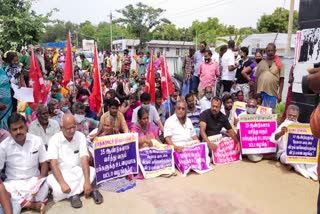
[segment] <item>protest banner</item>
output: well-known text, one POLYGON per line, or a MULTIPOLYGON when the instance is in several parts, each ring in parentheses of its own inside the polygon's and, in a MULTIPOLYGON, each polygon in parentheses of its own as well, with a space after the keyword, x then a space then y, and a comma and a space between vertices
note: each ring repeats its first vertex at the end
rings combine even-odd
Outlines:
POLYGON ((287 161, 289 163, 296 163, 315 164, 317 163, 319 152, 319 140, 315 137, 312 134, 309 124, 291 124, 287 126, 288 132, 286 133, 286 137, 287 147, 286 145, 287 161))
POLYGON ((240 126, 240 139, 242 147, 242 154, 256 154, 271 153, 276 152, 276 144, 269 141, 272 134, 276 130, 277 126, 277 115, 269 114, 260 115, 258 114, 244 114, 240 116, 239 120, 240 126))
POLYGON ((235 124, 234 123, 235 119, 237 119, 241 113, 246 111, 246 103, 244 102, 243 102, 238 101, 234 102, 232 109, 232 113, 231 117, 232 123, 231 125, 236 131, 237 127, 233 125, 235 124))
POLYGON ((258 106, 256 113, 257 114, 272 114, 272 108, 262 106, 258 106))
POLYGON ((130 174, 138 174, 138 163, 137 159, 138 155, 138 133, 128 133, 124 134, 110 135, 96 138, 94 142, 94 157, 97 185, 105 181, 116 178, 126 176, 130 174))
POLYGON ((237 162, 241 160, 241 152, 237 152, 237 143, 231 138, 227 137, 223 138, 221 134, 217 135, 215 135, 208 137, 211 143, 215 144, 219 147, 216 150, 212 151, 212 155, 213 163, 217 165, 227 164, 237 162))
POLYGON ((168 145, 162 144, 155 140, 152 140, 153 144, 153 147, 143 148, 139 150, 139 166, 144 177, 145 178, 152 178, 165 174, 170 174, 174 173, 175 170, 173 158, 173 147, 168 145))
MULTIPOLYGON (((246 112, 246 103, 244 102, 237 101, 233 103, 232 114, 231 119, 232 117, 232 124, 231 124, 234 130, 235 129, 236 131, 237 127, 233 125, 235 124, 234 123, 235 119, 238 119, 240 114, 244 112, 246 112)), ((258 106, 256 113, 257 114, 272 114, 272 108, 262 106, 258 106)))
POLYGON ((200 174, 202 174, 211 170, 213 169, 209 166, 210 162, 209 156, 207 155, 208 153, 207 147, 206 143, 200 143, 197 141, 191 141, 191 142, 184 146, 182 152, 174 152, 174 158, 175 164, 180 172, 181 172, 182 176, 186 176, 190 170, 192 170, 200 174))

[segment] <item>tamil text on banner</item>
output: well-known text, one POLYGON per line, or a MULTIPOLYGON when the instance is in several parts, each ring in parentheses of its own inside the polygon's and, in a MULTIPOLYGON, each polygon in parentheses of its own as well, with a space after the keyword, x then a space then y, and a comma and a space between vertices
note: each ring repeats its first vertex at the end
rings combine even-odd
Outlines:
POLYGON ((162 144, 155 140, 152 140, 153 144, 153 147, 143 148, 139 150, 139 165, 144 178, 152 178, 165 174, 170 174, 174 173, 175 170, 173 158, 173 150, 172 146, 162 144))
POLYGON ((256 154, 271 153, 276 152, 276 144, 269 141, 272 134, 277 128, 277 115, 273 114, 267 114, 263 115, 255 114, 242 114, 239 119, 240 127, 240 139, 242 147, 242 154, 256 154))
POLYGON ((128 133, 124 134, 110 135, 96 138, 94 142, 94 157, 96 173, 96 179, 98 184, 111 179, 125 176, 131 174, 138 174, 138 163, 137 159, 138 155, 138 133, 128 133))
POLYGON ((210 159, 208 155, 208 151, 206 143, 200 143, 197 141, 193 141, 184 146, 182 152, 174 152, 174 158, 175 164, 180 172, 181 172, 182 176, 186 176, 190 170, 192 170, 200 174, 201 174, 209 171, 213 169, 209 166, 210 162, 210 159))
POLYGON ((237 152, 237 142, 235 142, 232 138, 226 137, 223 138, 221 134, 217 135, 215 135, 208 137, 211 143, 215 144, 219 147, 216 150, 212 151, 212 155, 213 163, 218 165, 232 163, 237 162, 241 160, 241 152, 237 152))
POLYGON ((287 127, 288 131, 286 135, 287 143, 287 162, 290 163, 301 163, 312 164, 317 163, 319 152, 319 140, 315 137, 312 134, 309 124, 292 124, 287 127))

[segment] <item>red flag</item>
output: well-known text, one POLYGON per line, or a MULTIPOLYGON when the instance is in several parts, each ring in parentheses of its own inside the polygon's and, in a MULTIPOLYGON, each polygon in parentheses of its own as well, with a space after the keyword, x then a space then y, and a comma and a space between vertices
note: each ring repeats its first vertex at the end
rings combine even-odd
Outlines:
POLYGON ((92 92, 89 98, 89 99, 93 105, 92 107, 97 114, 100 112, 102 100, 101 85, 101 79, 100 75, 98 59, 97 49, 95 46, 94 53, 94 65, 93 63, 94 71, 94 76, 92 92))
POLYGON ((144 90, 144 91, 149 93, 151 97, 151 102, 154 103, 155 101, 155 77, 154 64, 154 60, 151 52, 150 62, 149 63, 146 79, 146 84, 144 90))
POLYGON ((30 59, 30 64, 29 83, 29 87, 32 88, 33 88, 34 104, 32 104, 30 105, 36 106, 39 104, 45 104, 47 99, 48 91, 45 86, 44 84, 44 80, 42 74, 37 58, 33 52, 30 59))
POLYGON ((72 69, 72 57, 71 42, 70 33, 69 31, 68 35, 66 51, 66 59, 64 67, 64 87, 68 86, 67 85, 72 79, 73 74, 72 69))
POLYGON ((167 99, 170 95, 174 93, 174 91, 175 91, 173 82, 172 82, 170 74, 169 75, 167 64, 166 57, 164 56, 162 60, 161 67, 161 82, 162 96, 163 100, 167 99))

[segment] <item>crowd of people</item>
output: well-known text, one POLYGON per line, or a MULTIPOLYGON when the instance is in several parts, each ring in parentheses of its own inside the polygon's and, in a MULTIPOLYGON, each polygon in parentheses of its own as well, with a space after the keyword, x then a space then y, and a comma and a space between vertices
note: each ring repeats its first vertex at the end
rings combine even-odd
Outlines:
MULTIPOLYGON (((208 49, 206 42, 201 42, 199 51, 191 47, 188 54, 184 57, 182 65, 183 75, 182 91, 175 90, 168 99, 163 99, 161 80, 161 52, 153 56, 148 51, 145 56, 140 50, 136 56, 130 56, 127 49, 122 56, 114 51, 99 52, 103 104, 99 112, 95 112, 90 97, 93 85, 93 67, 83 54, 79 56, 81 60, 81 67, 74 69, 74 79, 65 85, 63 77, 65 58, 64 52, 52 49, 30 48, 21 52, 9 51, 2 56, 3 61, 0 71, 0 168, 4 182, 0 181, 1 206, 4 211, 11 209, 18 214, 22 208, 30 208, 44 213, 49 190, 50 188, 55 202, 65 199, 69 199, 72 207, 79 208, 83 206, 79 195, 83 192, 86 197, 92 196, 96 204, 103 204, 103 197, 94 184, 95 176, 92 145, 95 137, 123 133, 134 132, 139 134, 139 147, 153 147, 152 139, 172 146, 176 152, 181 152, 186 143, 194 140, 207 143, 209 150, 217 150, 217 145, 210 143, 208 136, 220 134, 230 137, 237 143, 237 151, 241 152, 239 133, 233 127, 239 127, 238 120, 231 121, 231 110, 235 101, 247 102, 246 111, 242 114, 255 114, 259 105, 274 109, 281 100, 284 81, 284 67, 276 53, 276 47, 272 42, 263 50, 257 50, 253 60, 249 58, 248 47, 237 47, 232 39, 227 45, 222 46, 217 53, 213 43, 208 49), (30 57, 34 51, 41 68, 48 94, 45 104, 23 103, 15 99, 12 84, 20 87, 29 86, 30 57), (146 74, 149 67, 151 57, 154 57, 155 87, 156 91, 153 98, 145 88, 147 81, 146 74), (136 61, 137 69, 131 70, 132 60, 136 61)), ((257 162, 263 159, 273 159, 287 165, 283 137, 287 130, 287 125, 297 121, 299 114, 299 107, 290 104, 287 108, 285 121, 278 128, 270 139, 278 145, 276 154, 261 154, 247 155, 250 161, 257 162)), ((292 164, 287 168, 292 167, 304 176, 316 180, 318 179, 315 168, 300 164, 292 164)))

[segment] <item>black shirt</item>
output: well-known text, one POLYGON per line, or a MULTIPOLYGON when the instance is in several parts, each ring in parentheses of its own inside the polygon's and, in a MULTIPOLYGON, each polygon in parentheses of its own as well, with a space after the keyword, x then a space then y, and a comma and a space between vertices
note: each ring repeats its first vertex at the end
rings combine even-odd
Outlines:
POLYGON ((250 59, 248 59, 244 62, 243 60, 240 60, 240 65, 237 70, 236 72, 236 76, 237 80, 236 83, 241 84, 245 84, 249 82, 242 74, 243 73, 241 73, 243 69, 249 66, 253 63, 250 59))
POLYGON ((206 129, 205 131, 208 137, 214 135, 220 134, 220 133, 223 127, 224 128, 227 130, 233 129, 232 128, 227 118, 223 113, 219 112, 216 118, 214 116, 211 111, 211 109, 206 109, 208 110, 203 111, 200 116, 200 122, 205 122, 206 124, 206 129))

